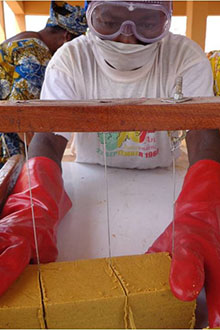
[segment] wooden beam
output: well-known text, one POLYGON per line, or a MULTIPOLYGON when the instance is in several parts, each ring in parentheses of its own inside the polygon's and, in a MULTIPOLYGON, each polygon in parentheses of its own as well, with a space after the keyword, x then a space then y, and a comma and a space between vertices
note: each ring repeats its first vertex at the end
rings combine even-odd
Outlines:
POLYGON ((25 1, 24 4, 24 9, 25 15, 45 15, 49 16, 50 2, 51 1, 25 1))
POLYGON ((187 26, 186 33, 187 37, 188 37, 198 43, 202 48, 203 49, 205 49, 206 29, 206 25, 208 13, 208 2, 206 1, 188 1, 187 4, 187 12, 186 10, 187 16, 187 26))
MULTIPOLYGON (((15 1, 11 0, 6 2, 15 10, 12 10, 18 14, 33 15, 49 15, 49 13, 50 1, 15 1)), ((173 3, 173 15, 176 16, 185 16, 187 13, 187 5, 188 1, 184 1, 174 0, 173 3)), ((201 2, 205 5, 207 5, 207 15, 220 15, 220 1, 199 1, 201 4, 201 2)), ((68 1, 69 4, 84 6, 84 2, 82 1, 68 1)))
POLYGON ((6 2, 11 9, 15 15, 25 14, 24 13, 24 6, 23 1, 19 1, 11 0, 10 1, 6 1, 6 2))
POLYGON ((211 16, 212 15, 216 16, 220 15, 220 1, 208 1, 208 12, 207 14, 211 16))
POLYGON ((173 15, 176 16, 185 16, 186 14, 186 1, 176 1, 174 0, 173 3, 173 15))
POLYGON ((185 103, 173 104, 162 103, 160 99, 134 99, 89 101, 20 101, 16 102, 4 101, 0 101, 0 132, 49 132, 53 131, 80 132, 137 131, 135 130, 166 130, 220 128, 220 97, 211 97, 209 98, 195 98, 191 101, 185 103))
MULTIPOLYGON (((207 7, 206 10, 207 17, 209 15, 220 15, 220 2, 219 0, 215 1, 211 1, 207 0, 208 1, 193 1, 198 3, 202 3, 203 6, 207 7)), ((173 15, 176 16, 183 16, 187 15, 187 4, 190 2, 186 1, 173 0, 173 15)), ((200 13, 200 5, 196 6, 199 7, 199 13, 200 13)), ((199 16, 201 15, 197 15, 199 16)))
MULTIPOLYGON (((24 1, 23 3, 24 11, 25 15, 49 15, 50 1, 24 1)), ((182 16, 186 15, 186 1, 174 1, 173 10, 173 14, 176 16, 182 16)), ((72 5, 80 5, 82 8, 84 5, 84 1, 67 1, 72 5)))
MULTIPOLYGON (((24 1, 24 11, 25 15, 49 15, 50 1, 24 1)), ((82 8, 84 5, 84 1, 66 1, 72 5, 80 5, 82 8)))
POLYGON ((6 38, 5 24, 4 11, 3 1, 0 1, 0 43, 2 43, 6 38))

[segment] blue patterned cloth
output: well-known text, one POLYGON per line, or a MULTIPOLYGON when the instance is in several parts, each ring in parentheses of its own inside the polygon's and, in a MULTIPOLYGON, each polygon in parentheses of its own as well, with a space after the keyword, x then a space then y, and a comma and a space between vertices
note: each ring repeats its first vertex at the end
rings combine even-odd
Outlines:
POLYGON ((85 9, 80 7, 81 6, 72 6, 69 4, 65 2, 61 1, 51 1, 50 14, 50 16, 47 22, 46 26, 59 26, 64 29, 68 31, 76 36, 78 36, 86 32, 87 28, 85 9))
MULTIPOLYGON (((0 100, 18 100, 39 99, 40 95, 41 87, 43 83, 45 71, 48 63, 51 58, 51 54, 48 48, 41 40, 34 38, 17 40, 6 42, 0 45, 0 100)), ((16 133, 0 133, 0 169, 10 156, 24 152, 24 144, 16 133)))
MULTIPOLYGON (((16 40, 9 42, 5 42, 0 45, 0 100, 20 100, 39 99, 40 93, 44 78, 45 71, 51 57, 51 53, 47 46, 40 40, 35 38, 30 38, 26 39, 16 40)), ((72 6, 65 2, 59 1, 51 1, 50 18, 48 19, 47 26, 59 26, 73 34, 74 36, 78 36, 86 32, 87 28, 85 12, 85 9, 78 6, 72 6)), ((24 144, 16 133, 0 133, 0 169, 10 156, 24 152, 24 144)))
POLYGON ((19 139, 19 136, 15 133, 10 133, 4 134, 6 133, 0 133, 0 169, 1 169, 9 157, 13 156, 14 155, 24 153, 24 146, 23 142, 19 139))

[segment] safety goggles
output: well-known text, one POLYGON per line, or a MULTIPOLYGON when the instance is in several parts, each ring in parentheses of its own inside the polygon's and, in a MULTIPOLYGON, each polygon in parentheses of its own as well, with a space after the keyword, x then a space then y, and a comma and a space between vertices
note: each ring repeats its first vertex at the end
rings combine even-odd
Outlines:
POLYGON ((149 1, 126 1, 91 1, 87 10, 87 20, 90 30, 95 34, 102 39, 113 40, 120 35, 129 36, 134 35, 139 40, 145 43, 152 43, 161 39, 168 33, 171 24, 172 6, 171 1, 152 1, 152 3, 149 1))

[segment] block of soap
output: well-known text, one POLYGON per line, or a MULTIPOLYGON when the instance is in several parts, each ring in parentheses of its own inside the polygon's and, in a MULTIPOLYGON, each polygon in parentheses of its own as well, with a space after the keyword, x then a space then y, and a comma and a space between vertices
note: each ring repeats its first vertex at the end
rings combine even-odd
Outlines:
POLYGON ((128 311, 127 316, 129 327, 139 329, 157 329, 161 328, 168 329, 176 329, 193 328, 195 324, 195 314, 196 302, 184 302, 174 297, 170 290, 169 283, 170 257, 164 253, 158 253, 154 254, 151 254, 135 256, 129 256, 117 258, 112 258, 111 263, 114 270, 123 286, 128 297, 128 311))
POLYGON ((59 329, 86 329, 90 328, 101 329, 111 329, 148 328, 155 329, 193 328, 195 319, 194 315, 195 307, 195 302, 183 302, 175 298, 170 291, 169 282, 170 257, 164 253, 130 256, 68 262, 51 263, 40 266, 40 278, 37 265, 29 265, 18 279, 0 299, 0 329, 34 329, 38 328, 59 329))
POLYGON ((41 272, 42 284, 44 295, 45 313, 48 328, 61 329, 79 329, 94 328, 98 329, 143 328, 168 328, 193 328, 195 320, 194 312, 195 310, 195 302, 183 302, 174 297, 170 290, 169 281, 170 257, 164 253, 158 253, 158 254, 118 257, 110 259, 99 259, 60 263, 53 263, 41 266, 41 272))
POLYGON ((40 329, 44 328, 43 315, 40 290, 38 276, 38 265, 29 265, 22 274, 4 294, 0 298, 0 329, 40 329))
POLYGON ((44 295, 45 312, 48 328, 57 329, 74 329, 89 328, 102 329, 125 328, 124 314, 125 302, 126 298, 123 290, 114 273, 111 268, 107 259, 95 259, 93 260, 84 260, 72 262, 65 262, 53 263, 41 266, 41 276, 44 295))

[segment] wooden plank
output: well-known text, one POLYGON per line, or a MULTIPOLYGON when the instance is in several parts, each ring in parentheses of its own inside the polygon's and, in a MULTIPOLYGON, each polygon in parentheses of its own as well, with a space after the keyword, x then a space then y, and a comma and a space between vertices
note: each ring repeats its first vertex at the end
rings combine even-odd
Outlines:
POLYGON ((24 157, 21 155, 15 155, 8 159, 8 160, 2 168, 1 167, 0 174, 0 212, 5 202, 7 198, 7 197, 12 190, 16 182, 22 166, 24 161, 24 157))
POLYGON ((51 1, 25 1, 24 4, 24 11, 25 15, 45 15, 49 16, 50 2, 51 1))
MULTIPOLYGON (((24 1, 23 3, 25 16, 26 15, 48 15, 49 11, 50 3, 50 1, 24 1)), ((186 1, 174 1, 173 10, 173 15, 182 16, 186 15, 186 1)), ((80 5, 82 8, 84 5, 84 1, 69 1, 67 2, 73 5, 80 5)))
MULTIPOLYGON (((49 11, 50 3, 50 1, 24 1, 23 3, 24 7, 24 11, 25 15, 48 15, 49 11)), ((174 1, 173 10, 173 14, 178 16, 182 16, 186 15, 186 1, 174 1)), ((82 8, 84 5, 84 1, 67 1, 72 5, 80 5, 82 8)))
MULTIPOLYGON (((200 0, 201 5, 207 6, 206 11, 206 15, 218 15, 216 16, 220 15, 220 2, 219 0, 215 1, 204 1, 202 0, 202 4, 200 0)), ((184 1, 174 0, 173 3, 173 15, 176 16, 186 16, 187 14, 187 7, 188 1, 184 1)), ((193 1, 196 2, 198 1, 193 1)), ((202 9, 202 6, 201 7, 202 9)), ((199 11, 200 13, 200 10, 199 11)))
MULTIPOLYGON (((24 11, 25 15, 49 15, 50 1, 24 1, 24 11)), ((84 1, 67 1, 72 5, 80 5, 82 8, 84 5, 84 1)))
POLYGON ((146 130, 167 130, 190 129, 220 128, 220 97, 211 97, 209 98, 195 98, 191 101, 185 103, 173 104, 162 103, 160 99, 132 99, 112 100, 82 101, 20 101, 16 102, 4 101, 0 101, 0 131, 5 132, 43 132, 47 131, 86 132, 123 131, 146 130))
MULTIPOLYGON (((48 15, 49 11, 50 3, 50 1, 23 1, 23 6, 24 14, 27 15, 48 15)), ((186 15, 186 11, 187 1, 183 1, 175 0, 173 2, 173 15, 176 16, 184 16, 186 15)), ((220 15, 220 1, 201 1, 204 3, 208 4, 207 15, 220 15)), ((84 1, 68 1, 70 4, 75 5, 80 5, 82 8, 84 5, 84 1)), ((6 1, 9 2, 15 2, 13 1, 6 1)))
POLYGON ((174 0, 173 3, 173 15, 176 16, 185 16, 186 14, 186 1, 176 1, 174 0))
POLYGON ((208 1, 208 13, 206 14, 211 15, 217 16, 220 15, 220 2, 219 0, 217 1, 208 1))
POLYGON ((10 1, 6 1, 6 2, 13 12, 15 14, 24 14, 24 6, 23 1, 19 1, 11 0, 10 1))
POLYGON ((3 1, 0 1, 0 43, 2 43, 6 38, 5 25, 4 10, 3 1))

